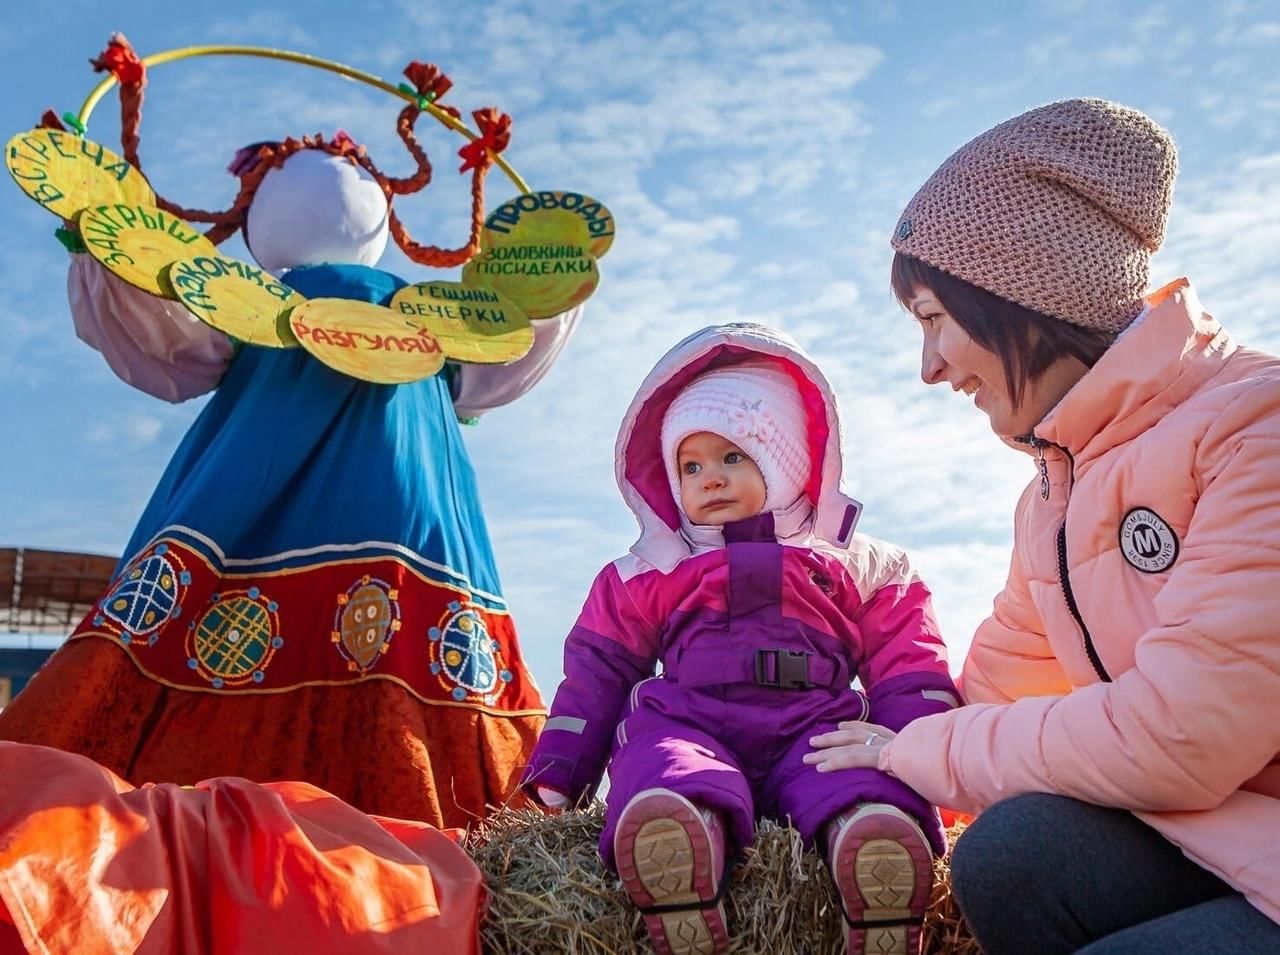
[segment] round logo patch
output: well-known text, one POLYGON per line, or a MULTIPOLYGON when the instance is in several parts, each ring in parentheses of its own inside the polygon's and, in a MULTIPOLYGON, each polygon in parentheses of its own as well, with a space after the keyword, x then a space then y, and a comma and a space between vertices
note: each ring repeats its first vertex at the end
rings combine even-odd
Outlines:
POLYGON ((1149 508, 1139 507, 1128 511, 1120 526, 1119 541, 1122 554, 1131 566, 1145 573, 1158 573, 1167 569, 1176 561, 1179 551, 1179 540, 1165 520, 1149 508))

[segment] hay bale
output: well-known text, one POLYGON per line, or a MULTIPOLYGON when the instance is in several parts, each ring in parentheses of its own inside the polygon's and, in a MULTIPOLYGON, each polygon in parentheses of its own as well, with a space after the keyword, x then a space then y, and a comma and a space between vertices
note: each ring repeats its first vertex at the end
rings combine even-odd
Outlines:
MULTIPOLYGON (((490 888, 489 913, 481 929, 485 951, 494 955, 626 955, 652 952, 641 917, 624 893, 617 878, 603 867, 596 849, 603 822, 603 808, 597 804, 585 810, 552 816, 533 810, 500 810, 469 833, 467 848, 484 873, 490 888)), ((809 955, 844 952, 844 936, 838 901, 818 854, 804 848, 795 829, 765 821, 760 824, 756 842, 734 869, 725 904, 733 954, 766 953, 770 955, 809 955)), ((946 861, 937 861, 934 896, 925 924, 925 953, 976 955, 980 951, 963 924, 951 896, 946 861)))

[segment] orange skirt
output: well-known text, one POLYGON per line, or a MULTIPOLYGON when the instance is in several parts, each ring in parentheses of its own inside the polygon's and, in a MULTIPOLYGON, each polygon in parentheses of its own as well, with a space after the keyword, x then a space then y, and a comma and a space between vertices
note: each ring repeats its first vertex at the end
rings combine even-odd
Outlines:
POLYGON ((367 813, 422 821, 438 827, 464 827, 494 807, 522 802, 515 792, 523 766, 545 719, 542 715, 501 716, 460 705, 426 703, 390 680, 370 679, 342 686, 303 686, 284 693, 224 695, 172 689, 145 676, 118 645, 104 638, 86 637, 65 643, 0 715, 0 740, 42 745, 82 754, 137 786, 148 782, 190 784, 215 776, 241 776, 258 782, 301 781, 321 788, 367 813))
POLYGON ((257 784, 241 779, 210 779, 191 789, 167 784, 136 789, 87 759, 46 748, 0 742, 0 953, 28 951, 62 955, 264 953, 305 952, 310 955, 427 951, 478 954, 478 928, 484 901, 482 873, 448 834, 424 824, 370 817, 306 783, 257 784))

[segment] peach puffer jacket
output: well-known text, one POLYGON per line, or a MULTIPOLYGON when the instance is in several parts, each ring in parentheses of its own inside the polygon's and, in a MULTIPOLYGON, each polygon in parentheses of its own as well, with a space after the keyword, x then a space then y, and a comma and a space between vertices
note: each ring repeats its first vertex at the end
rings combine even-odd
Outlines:
POLYGON ((1182 279, 1150 297, 1147 309, 1027 439, 1040 471, 1018 503, 1010 579, 975 637, 960 683, 969 706, 912 722, 882 753, 880 765, 938 804, 972 812, 1017 793, 1048 792, 1133 811, 1197 862, 1230 883, 1273 920, 1280 921, 1280 421, 1280 359, 1235 345, 1182 279))

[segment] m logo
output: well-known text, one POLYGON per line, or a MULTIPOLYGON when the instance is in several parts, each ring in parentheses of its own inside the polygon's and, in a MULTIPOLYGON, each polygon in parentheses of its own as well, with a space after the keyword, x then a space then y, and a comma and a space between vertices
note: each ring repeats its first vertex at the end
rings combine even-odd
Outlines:
POLYGON ((1135 548, 1144 558, 1151 559, 1158 555, 1160 547, 1160 540, 1154 529, 1148 526, 1139 526, 1134 531, 1133 537, 1135 548))
POLYGON ((1150 508, 1138 507, 1129 511, 1121 522, 1119 533, 1119 541, 1122 554, 1130 565, 1144 573, 1159 573, 1169 568, 1176 561, 1179 551, 1179 542, 1176 535, 1167 523, 1150 508))

